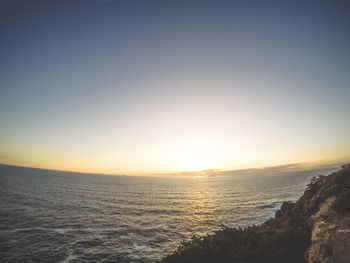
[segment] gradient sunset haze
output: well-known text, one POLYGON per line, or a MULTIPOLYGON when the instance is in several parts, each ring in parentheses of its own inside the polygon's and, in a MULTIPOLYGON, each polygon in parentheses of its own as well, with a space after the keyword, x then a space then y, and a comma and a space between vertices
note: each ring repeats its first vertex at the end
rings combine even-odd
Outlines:
POLYGON ((350 51, 349 9, 345 1, 218 1, 85 1, 48 1, 30 2, 5 1, 0 4, 1 37, 0 84, 0 163, 63 170, 119 174, 153 174, 216 169, 227 170, 301 163, 335 163, 349 160, 350 154, 350 51))

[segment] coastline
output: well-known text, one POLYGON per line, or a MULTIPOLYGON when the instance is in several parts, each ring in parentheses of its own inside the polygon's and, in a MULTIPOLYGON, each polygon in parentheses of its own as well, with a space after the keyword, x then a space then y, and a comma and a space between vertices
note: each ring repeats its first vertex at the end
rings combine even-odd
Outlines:
POLYGON ((183 241, 175 251, 161 260, 160 263, 187 262, 279 262, 337 263, 350 262, 350 247, 346 245, 350 242, 349 225, 350 208, 348 204, 350 197, 350 164, 342 165, 342 169, 327 176, 322 175, 313 178, 304 193, 296 203, 290 202, 284 202, 279 210, 275 213, 275 217, 270 219, 259 225, 255 225, 245 228, 233 228, 225 227, 211 235, 203 237, 194 237, 189 241, 183 241))

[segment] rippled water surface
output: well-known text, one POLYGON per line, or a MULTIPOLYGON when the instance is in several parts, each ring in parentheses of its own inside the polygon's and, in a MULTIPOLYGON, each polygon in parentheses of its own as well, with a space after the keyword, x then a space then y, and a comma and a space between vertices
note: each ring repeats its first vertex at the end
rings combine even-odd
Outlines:
POLYGON ((208 177, 174 178, 136 177, 83 174, 33 169, 0 165, 0 254, 1 262, 155 262, 163 256, 173 251, 181 241, 195 235, 203 235, 219 229, 221 225, 242 226, 262 222, 272 216, 281 203, 286 200, 296 200, 303 192, 312 177, 320 172, 314 171, 275 175, 256 175, 208 177))

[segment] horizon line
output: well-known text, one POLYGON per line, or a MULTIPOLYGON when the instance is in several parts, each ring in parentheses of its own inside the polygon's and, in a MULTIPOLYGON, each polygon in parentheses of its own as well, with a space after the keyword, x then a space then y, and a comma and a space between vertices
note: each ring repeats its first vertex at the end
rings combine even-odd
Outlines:
POLYGON ((63 172, 70 173, 83 174, 100 175, 121 176, 144 177, 184 177, 182 178, 191 177, 203 177, 220 176, 241 175, 254 173, 257 174, 265 174, 269 172, 274 174, 278 173, 295 172, 315 170, 322 169, 329 169, 349 163, 349 161, 339 161, 327 163, 322 163, 322 161, 314 161, 316 162, 292 163, 283 164, 279 165, 263 166, 244 168, 232 169, 228 170, 214 169, 209 169, 197 171, 182 171, 178 172, 158 173, 134 174, 125 174, 109 173, 101 172, 103 173, 93 172, 79 171, 59 169, 46 168, 29 166, 19 165, 12 164, 0 163, 0 165, 5 166, 17 167, 24 168, 42 170, 63 172))

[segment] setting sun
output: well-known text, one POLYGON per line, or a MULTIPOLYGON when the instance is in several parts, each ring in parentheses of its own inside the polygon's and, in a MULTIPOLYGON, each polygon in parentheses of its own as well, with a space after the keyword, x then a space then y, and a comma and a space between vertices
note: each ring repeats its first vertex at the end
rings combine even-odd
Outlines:
POLYGON ((188 170, 191 171, 198 171, 207 170, 211 168, 209 162, 207 160, 198 158, 191 160, 191 161, 188 166, 188 170))

